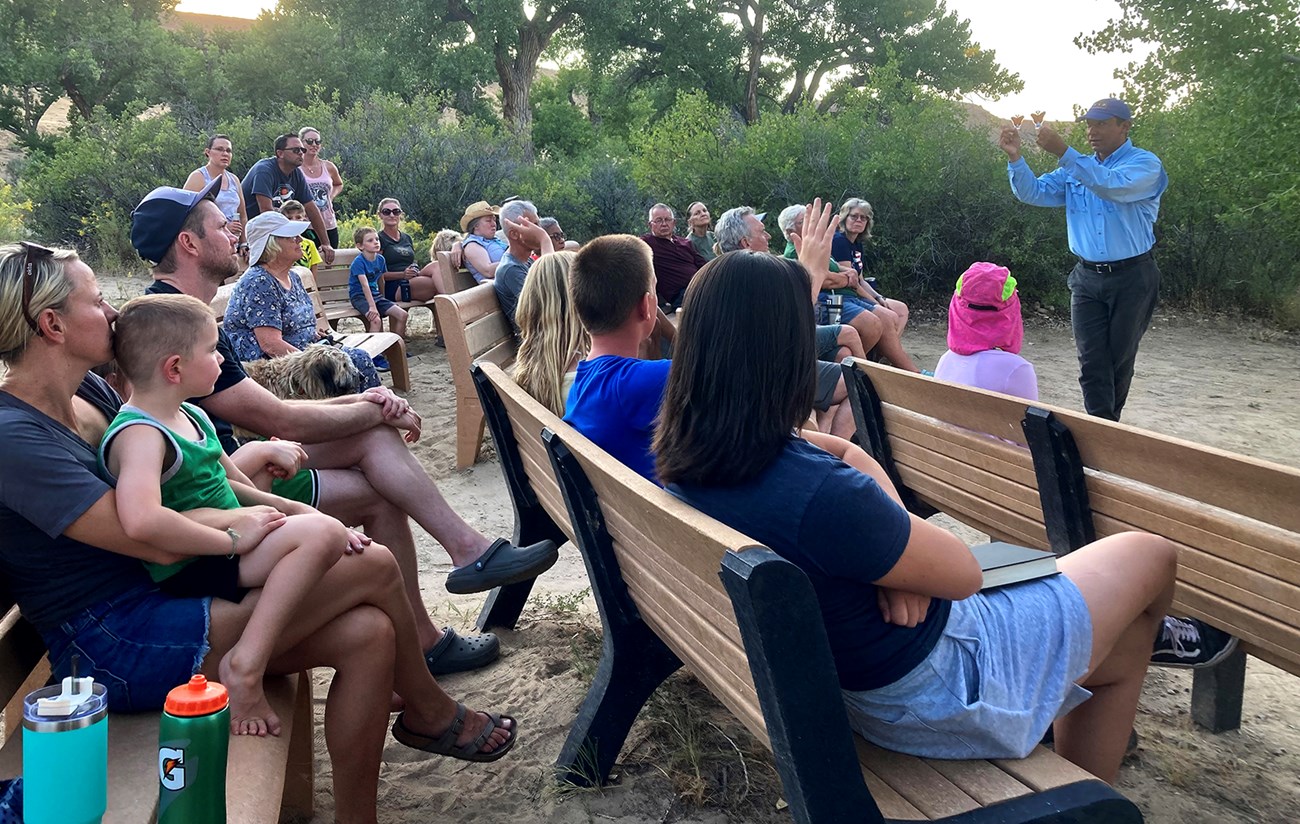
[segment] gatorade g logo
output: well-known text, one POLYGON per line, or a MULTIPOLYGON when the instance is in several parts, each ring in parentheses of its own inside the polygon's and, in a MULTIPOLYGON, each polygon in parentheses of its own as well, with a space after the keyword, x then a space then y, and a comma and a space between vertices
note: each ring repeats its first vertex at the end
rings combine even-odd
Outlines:
POLYGON ((167 747, 160 747, 158 759, 160 783, 164 789, 171 791, 179 791, 185 788, 185 755, 184 750, 167 747))

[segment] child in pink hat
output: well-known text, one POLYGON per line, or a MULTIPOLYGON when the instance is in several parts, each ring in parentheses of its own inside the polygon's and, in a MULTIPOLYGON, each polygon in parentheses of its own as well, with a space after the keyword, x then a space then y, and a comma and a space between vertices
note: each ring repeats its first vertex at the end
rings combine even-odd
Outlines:
POLYGON ((949 306, 948 350, 936 366, 935 378, 1034 400, 1038 399, 1036 375, 1032 365, 1019 354, 1023 339, 1023 324, 1016 282, 1007 268, 986 261, 972 264, 959 278, 949 306))

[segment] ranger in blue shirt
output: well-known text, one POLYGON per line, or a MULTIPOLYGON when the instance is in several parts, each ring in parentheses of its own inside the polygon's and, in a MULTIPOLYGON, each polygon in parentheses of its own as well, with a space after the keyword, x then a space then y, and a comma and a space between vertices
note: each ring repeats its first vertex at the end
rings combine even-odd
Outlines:
POLYGON ((1080 384, 1087 413, 1118 421, 1127 397, 1139 344, 1157 303, 1160 273, 1151 253, 1154 242, 1153 227, 1168 179, 1160 161, 1153 153, 1134 147, 1128 138, 1132 112, 1124 102, 1110 97, 1094 103, 1080 120, 1087 120, 1088 140, 1096 154, 1085 156, 1069 146, 1051 126, 1043 126, 1036 137, 1039 147, 1059 158, 1058 168, 1037 178, 1021 155, 1021 140, 1017 128, 1004 127, 998 144, 1008 156, 1011 189, 1019 200, 1035 206, 1065 207, 1069 247, 1079 260, 1069 275, 1072 323, 1080 365, 1080 384))

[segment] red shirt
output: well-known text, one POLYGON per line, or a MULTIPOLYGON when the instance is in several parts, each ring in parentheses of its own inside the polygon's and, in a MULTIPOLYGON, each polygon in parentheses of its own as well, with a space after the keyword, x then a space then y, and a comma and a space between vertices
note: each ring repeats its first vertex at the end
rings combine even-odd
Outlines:
POLYGON ((651 248, 653 256, 653 264, 657 281, 656 291, 661 302, 668 303, 673 302, 686 287, 697 270, 706 263, 688 239, 683 237, 661 238, 647 233, 641 237, 651 248))

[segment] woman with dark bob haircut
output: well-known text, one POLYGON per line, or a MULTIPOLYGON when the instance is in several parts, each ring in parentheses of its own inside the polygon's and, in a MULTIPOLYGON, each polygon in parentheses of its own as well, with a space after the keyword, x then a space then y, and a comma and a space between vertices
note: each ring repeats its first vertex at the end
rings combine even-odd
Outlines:
MULTIPOLYGON (((654 444, 658 474, 671 493, 774 550, 806 572, 816 591, 852 726, 860 735, 886 748, 930 758, 1021 758, 1028 754, 1055 721, 1056 752, 1108 782, 1117 778, 1156 631, 1172 599, 1177 552, 1164 538, 1134 532, 1106 537, 1059 560, 1060 574, 981 592, 981 567, 960 538, 906 511, 883 473, 854 467, 864 457, 855 447, 826 450, 796 433, 812 408, 814 347, 809 274, 803 265, 762 254, 738 251, 713 260, 696 274, 686 292, 683 316, 654 444)), ((835 220, 817 202, 800 234, 800 260, 825 267, 835 220)))

